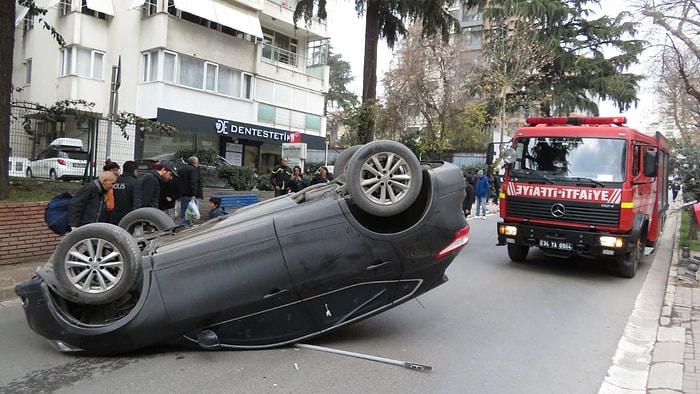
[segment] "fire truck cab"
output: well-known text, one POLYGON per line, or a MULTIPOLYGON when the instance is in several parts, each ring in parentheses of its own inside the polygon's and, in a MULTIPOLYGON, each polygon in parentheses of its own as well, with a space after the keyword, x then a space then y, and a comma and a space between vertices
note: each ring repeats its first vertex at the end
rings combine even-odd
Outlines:
POLYGON ((626 117, 556 118, 527 118, 527 125, 518 129, 503 156, 505 167, 504 179, 499 196, 501 221, 497 225, 499 245, 506 245, 511 260, 521 262, 526 260, 530 247, 537 247, 547 255, 561 257, 581 256, 607 259, 617 265, 621 276, 631 278, 636 274, 639 260, 643 255, 652 253, 663 225, 668 207, 668 193, 666 189, 670 146, 668 140, 658 132, 652 137, 625 126, 626 117))

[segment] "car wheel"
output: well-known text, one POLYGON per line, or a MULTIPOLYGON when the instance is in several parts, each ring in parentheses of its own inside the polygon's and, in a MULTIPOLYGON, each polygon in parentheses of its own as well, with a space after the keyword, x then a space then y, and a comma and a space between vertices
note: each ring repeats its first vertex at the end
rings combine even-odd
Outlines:
POLYGON ((33 174, 31 168, 27 168, 26 173, 26 177, 28 178, 32 178, 33 176, 33 174))
POLYGON ((55 170, 53 169, 51 169, 49 175, 49 179, 53 181, 55 181, 57 180, 57 176, 55 170))
POLYGON ((110 303, 125 295, 141 275, 141 253, 135 240, 124 230, 115 226, 104 223, 92 223, 80 227, 66 235, 59 243, 52 257, 53 269, 60 295, 67 299, 80 304, 99 305, 110 303))
POLYGON ((353 202, 362 210, 372 215, 385 217, 398 214, 406 210, 414 203, 420 192, 422 184, 422 172, 419 160, 407 147, 397 142, 385 140, 379 140, 366 144, 357 150, 348 163, 346 169, 347 187, 353 202))
POLYGON ((334 164, 334 179, 336 179, 342 175, 346 174, 347 165, 351 158, 357 150, 364 145, 354 145, 343 151, 340 155, 336 160, 334 164))
POLYGON ((158 209, 150 207, 146 207, 137 209, 129 213, 122 218, 118 225, 129 233, 138 240, 149 234, 169 229, 175 226, 174 220, 162 211, 158 209))
POLYGON ((636 274, 637 269, 639 261, 641 257, 642 248, 640 244, 639 240, 637 240, 633 251, 629 252, 622 256, 618 257, 618 267, 619 273, 621 277, 629 278, 633 278, 636 274))
POLYGON ((517 245, 512 243, 508 243, 507 246, 508 255, 511 260, 517 262, 523 262, 526 260, 529 250, 529 246, 525 245, 517 245))

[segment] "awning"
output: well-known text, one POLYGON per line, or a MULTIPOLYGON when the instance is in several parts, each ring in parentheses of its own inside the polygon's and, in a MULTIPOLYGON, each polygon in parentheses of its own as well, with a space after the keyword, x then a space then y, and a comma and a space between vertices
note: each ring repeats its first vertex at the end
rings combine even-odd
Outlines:
POLYGON ((137 8, 143 6, 143 4, 147 1, 145 0, 132 0, 131 6, 128 8, 131 9, 137 8))
POLYGON ((86 0, 87 7, 93 10, 109 15, 114 16, 112 0, 86 0))
POLYGON ((213 0, 174 0, 175 7, 181 10, 245 33, 258 37, 263 37, 261 26, 256 12, 251 10, 233 7, 213 0))
POLYGON ((15 19, 15 26, 18 26, 26 16, 28 12, 29 9, 25 7, 18 5, 16 6, 15 19))

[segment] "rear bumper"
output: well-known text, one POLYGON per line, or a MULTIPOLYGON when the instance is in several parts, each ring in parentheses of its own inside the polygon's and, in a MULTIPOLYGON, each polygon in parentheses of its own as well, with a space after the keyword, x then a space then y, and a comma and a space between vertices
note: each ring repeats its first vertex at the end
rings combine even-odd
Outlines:
POLYGON ((629 234, 614 234, 557 228, 504 221, 497 224, 498 245, 513 244, 541 248, 546 254, 564 257, 579 255, 597 257, 597 256, 606 257, 622 256, 630 250, 629 234), (612 247, 601 245, 602 236, 611 236, 620 239, 621 243, 620 247, 612 247), (507 232, 504 228, 508 228, 512 231, 507 232))

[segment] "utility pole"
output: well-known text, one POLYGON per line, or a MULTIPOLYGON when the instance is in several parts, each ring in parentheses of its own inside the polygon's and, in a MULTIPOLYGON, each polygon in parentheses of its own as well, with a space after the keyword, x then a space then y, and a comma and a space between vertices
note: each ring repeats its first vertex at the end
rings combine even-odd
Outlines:
POLYGON ((106 149, 106 159, 111 158, 111 151, 112 129, 114 116, 117 112, 118 106, 118 92, 121 82, 121 55, 118 56, 118 64, 112 66, 110 93, 110 99, 108 117, 108 119, 106 149))

